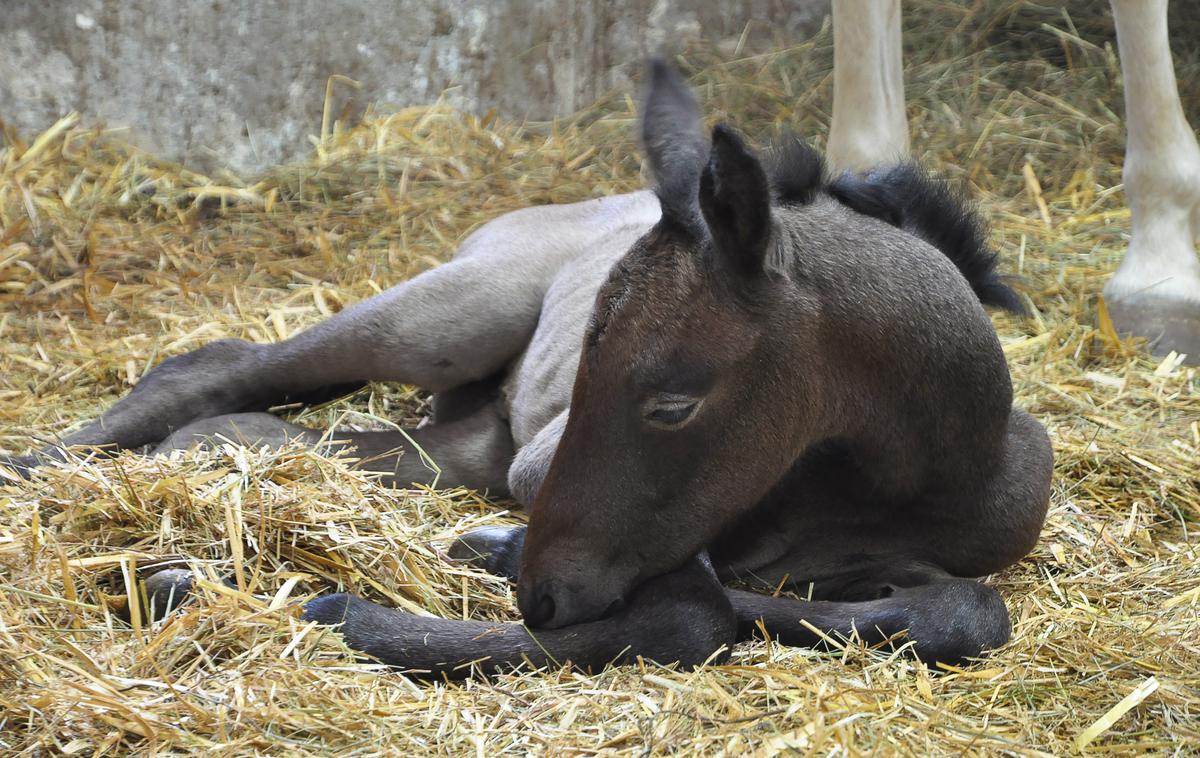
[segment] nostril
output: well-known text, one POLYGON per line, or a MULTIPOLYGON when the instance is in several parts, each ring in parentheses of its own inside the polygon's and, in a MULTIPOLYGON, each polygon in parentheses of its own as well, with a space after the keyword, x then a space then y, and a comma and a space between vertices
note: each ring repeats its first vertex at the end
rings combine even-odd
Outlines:
POLYGON ((554 617, 556 606, 552 593, 543 589, 539 589, 536 594, 534 602, 522 610, 525 623, 535 627, 544 625, 554 617))
POLYGON ((548 593, 543 593, 539 599, 535 610, 537 615, 537 623, 544 623, 552 619, 555 613, 556 605, 552 596, 548 593))

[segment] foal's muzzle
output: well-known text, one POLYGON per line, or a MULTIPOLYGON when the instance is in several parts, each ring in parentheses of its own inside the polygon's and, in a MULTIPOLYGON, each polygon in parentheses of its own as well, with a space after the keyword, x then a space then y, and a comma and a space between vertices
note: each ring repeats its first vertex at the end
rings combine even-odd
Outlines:
POLYGON ((538 628, 557 628, 596 620, 616 613, 624 607, 624 599, 619 596, 614 597, 588 592, 554 580, 546 580, 535 583, 528 589, 523 583, 518 589, 518 605, 527 626, 538 628))

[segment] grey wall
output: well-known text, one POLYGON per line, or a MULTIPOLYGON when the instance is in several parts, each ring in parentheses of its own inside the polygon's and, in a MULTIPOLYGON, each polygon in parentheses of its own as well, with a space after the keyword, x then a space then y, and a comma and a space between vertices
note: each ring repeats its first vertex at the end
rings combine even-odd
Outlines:
POLYGON ((130 127, 129 139, 145 148, 205 171, 225 166, 245 174, 308 152, 307 135, 319 133, 326 80, 337 73, 363 82, 361 92, 339 85, 337 107, 359 109, 367 102, 401 105, 432 103, 444 90, 453 103, 481 112, 494 108, 506 116, 542 119, 573 112, 612 88, 629 85, 629 76, 647 52, 704 37, 731 52, 749 24, 747 50, 804 38, 816 30, 829 9, 826 0, 383 0, 0 0, 0 117, 28 137, 71 110, 80 111, 87 121, 130 127))

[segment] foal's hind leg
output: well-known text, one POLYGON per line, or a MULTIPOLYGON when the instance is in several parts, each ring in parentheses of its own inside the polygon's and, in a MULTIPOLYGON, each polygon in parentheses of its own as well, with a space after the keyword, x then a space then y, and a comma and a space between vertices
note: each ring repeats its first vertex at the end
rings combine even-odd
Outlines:
POLYGON ((485 490, 496 496, 507 496, 507 469, 513 455, 512 433, 494 405, 481 406, 465 417, 406 431, 365 431, 335 430, 327 433, 289 423, 267 413, 228 414, 194 422, 175 432, 153 450, 157 454, 199 446, 211 446, 224 440, 255 446, 278 446, 297 440, 309 445, 321 444, 334 450, 348 450, 356 460, 356 467, 383 474, 382 481, 392 486, 403 487, 413 484, 436 485, 445 488, 463 487, 485 490))
POLYGON ((508 496, 507 470, 514 453, 510 427, 495 405, 489 405, 466 417, 403 432, 385 431, 354 432, 340 431, 330 432, 331 445, 338 449, 348 449, 358 460, 355 467, 383 474, 382 481, 392 486, 402 487, 411 484, 426 484, 446 488, 463 487, 487 491, 494 496, 508 496))
MULTIPOLYGON (((575 248, 539 234, 537 218, 512 213, 485 226, 467 240, 457 258, 348 309, 282 343, 262 345, 225 339, 184 355, 168 358, 146 375, 131 392, 95 421, 62 440, 62 444, 129 448, 156 443, 193 421, 224 414, 265 409, 328 387, 373 380, 413 384, 435 392, 454 388, 495 374, 524 348, 537 324, 543 295, 560 264, 575 248)), ((61 448, 50 448, 44 453, 61 456, 61 448)))

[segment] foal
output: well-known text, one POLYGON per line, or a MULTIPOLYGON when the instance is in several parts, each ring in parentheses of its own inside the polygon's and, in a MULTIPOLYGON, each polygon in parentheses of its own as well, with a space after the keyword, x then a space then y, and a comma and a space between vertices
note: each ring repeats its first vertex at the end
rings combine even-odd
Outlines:
MULTIPOLYGON (((1018 310, 1019 300, 998 278, 978 223, 948 192, 909 166, 827 182, 820 158, 799 140, 784 140, 767 169, 733 130, 720 125, 707 137, 695 101, 679 73, 656 61, 642 112, 642 137, 657 191, 517 211, 487 224, 465 241, 455 259, 273 346, 226 340, 163 362, 96 422, 66 438, 65 445, 173 448, 219 432, 275 444, 292 435, 316 442, 320 434, 253 411, 351 382, 380 379, 420 385, 435 392, 435 424, 407 433, 441 465, 441 482, 506 493, 530 508, 529 529, 488 529, 466 535, 451 551, 516 580, 524 625, 419 618, 340 593, 308 602, 304 617, 339 626, 350 646, 417 673, 467 675, 474 663, 487 672, 529 661, 598 666, 639 656, 695 666, 761 626, 785 644, 817 644, 828 634, 879 643, 905 637, 923 659, 955 663, 1007 641, 1008 613, 997 592, 972 579, 1013 565, 1035 545, 1047 507, 1052 459, 1047 433, 1031 416, 1014 407, 1005 358, 982 303, 1018 310), (735 578, 766 590, 784 586, 812 598, 804 602, 723 587, 735 578)), ((370 467, 400 485, 430 478, 401 432, 338 433, 370 467)), ((149 593, 159 601, 186 590, 191 578, 178 572, 150 578, 149 593)))

